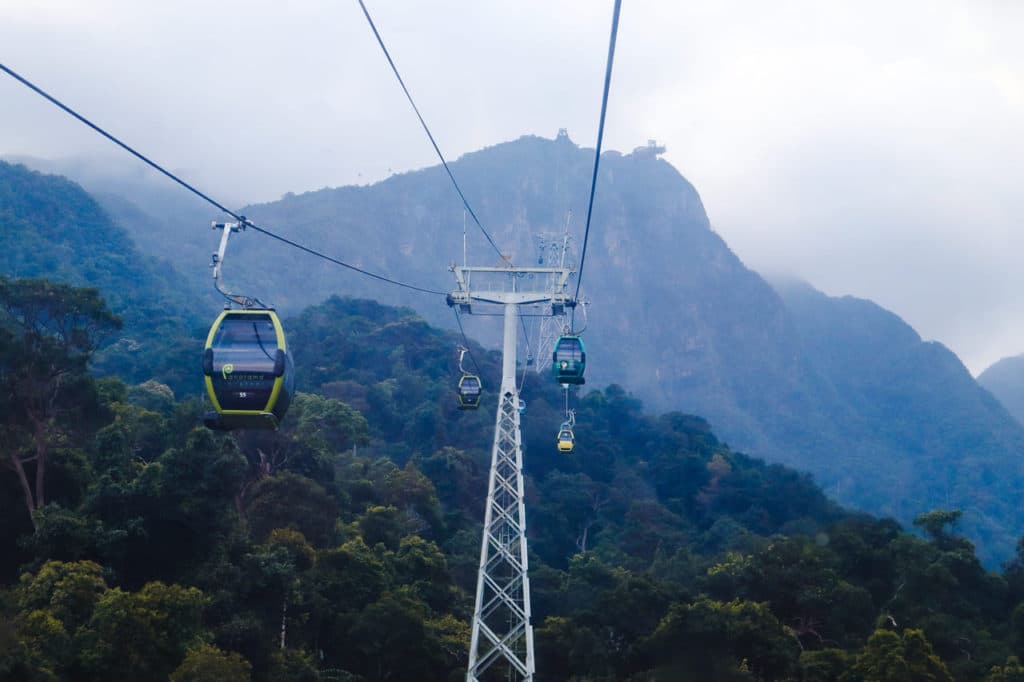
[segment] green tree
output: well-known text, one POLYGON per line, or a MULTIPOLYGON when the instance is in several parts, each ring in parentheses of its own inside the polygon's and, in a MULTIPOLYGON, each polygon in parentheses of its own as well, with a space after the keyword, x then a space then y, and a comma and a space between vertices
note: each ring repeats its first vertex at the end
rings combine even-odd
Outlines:
POLYGON ((50 674, 68 668, 72 655, 72 640, 62 622, 47 611, 35 610, 21 615, 18 630, 19 640, 27 653, 31 666, 39 670, 43 670, 50 674))
POLYGON ((300 532, 316 547, 326 546, 335 536, 335 522, 337 515, 337 504, 321 485, 305 477, 287 471, 263 479, 253 487, 248 503, 247 514, 251 536, 255 540, 264 542, 275 528, 290 528, 300 532))
MULTIPOLYGON (((309 653, 296 649, 277 649, 272 655, 266 679, 275 682, 318 682, 322 679, 315 660, 309 653)), ((324 677, 323 679, 334 679, 336 678, 324 677)), ((340 678, 344 680, 351 678, 340 678)))
POLYGON ((272 531, 266 544, 257 546, 245 559, 247 580, 251 585, 250 592, 246 597, 246 602, 253 606, 259 605, 263 607, 265 617, 273 623, 277 624, 279 648, 284 649, 288 644, 288 623, 297 619, 295 614, 288 611, 300 595, 300 579, 315 563, 315 552, 300 532, 290 529, 277 528, 272 531))
POLYGON ((435 532, 440 532, 443 526, 441 509, 432 481, 419 470, 414 461, 410 459, 401 470, 397 470, 386 478, 385 502, 404 511, 407 522, 407 532, 421 532, 429 528, 435 532))
POLYGON ((151 379, 140 384, 129 387, 126 392, 126 398, 134 406, 166 416, 173 414, 175 405, 175 396, 173 390, 168 386, 155 380, 151 379))
POLYGON ((559 536, 563 550, 570 555, 579 552, 586 552, 592 532, 599 527, 600 514, 610 501, 608 486, 594 481, 588 476, 580 473, 570 474, 554 471, 545 478, 542 487, 546 504, 542 512, 546 520, 545 527, 545 534, 559 536), (555 535, 555 527, 561 532, 555 535))
POLYGON ((181 664, 170 676, 170 682, 249 682, 252 677, 251 672, 252 666, 240 655, 234 652, 225 652, 211 645, 202 645, 197 648, 190 650, 181 664))
POLYGON ((394 583, 394 569, 378 549, 368 547, 361 537, 357 536, 338 547, 319 551, 315 563, 306 579, 311 593, 310 624, 314 637, 325 656, 325 665, 350 669, 348 656, 352 647, 349 630, 359 618, 359 614, 394 583))
POLYGON ((904 629, 902 636, 889 630, 879 629, 869 638, 862 652, 858 655, 850 671, 863 678, 865 682, 953 682, 953 678, 940 658, 934 653, 922 630, 904 629))
POLYGON ((744 667, 762 679, 785 679, 795 671, 798 664, 799 646, 795 639, 772 614, 767 604, 744 601, 721 602, 702 597, 690 604, 674 603, 647 643, 648 654, 657 668, 673 670, 683 675, 682 679, 732 679, 744 667))
POLYGON ((54 443, 86 422, 90 413, 98 409, 98 401, 93 381, 86 372, 89 359, 106 334, 120 327, 121 321, 108 310, 96 289, 86 289, 34 279, 12 280, 0 276, 0 412, 3 416, 2 427, 3 457, 17 475, 29 516, 46 505, 47 469, 54 443))
POLYGON ((1007 659, 1005 665, 997 666, 993 666, 985 682, 1024 682, 1024 666, 1017 657, 1012 656, 1007 659))
POLYGON ((153 582, 146 584, 138 593, 131 593, 115 588, 104 593, 97 603, 89 623, 76 634, 75 642, 79 652, 81 666, 92 680, 130 680, 165 679, 181 662, 189 649, 201 643, 204 633, 201 615, 206 600, 198 589, 153 582))
POLYGON ((372 546, 380 543, 390 550, 397 550, 400 545, 400 541, 406 530, 402 516, 397 508, 393 506, 370 506, 366 511, 357 521, 360 533, 367 543, 372 546))
POLYGON ((396 574, 396 582, 405 586, 434 609, 443 610, 451 605, 451 600, 456 597, 453 590, 445 556, 436 544, 428 541, 417 535, 408 535, 401 538, 399 548, 393 560, 396 574))
POLYGON ((828 648, 819 650, 806 650, 801 652, 799 661, 801 673, 800 682, 838 682, 850 668, 852 663, 852 657, 845 651, 841 649, 828 648))
POLYGON ((922 528, 926 535, 935 543, 945 548, 953 537, 947 529, 955 525, 962 516, 962 510, 944 510, 940 509, 921 514, 914 519, 914 525, 922 528))
POLYGON ((350 449, 354 445, 366 445, 369 441, 369 426, 362 414, 339 400, 308 393, 297 393, 290 407, 295 438, 302 441, 323 452, 336 453, 350 449))
MULTIPOLYGON (((131 504, 131 513, 117 520, 129 529, 141 526, 142 532, 127 558, 133 573, 141 574, 142 582, 156 578, 168 582, 202 584, 233 538, 241 534, 240 519, 234 507, 234 496, 246 470, 246 462, 231 438, 222 436, 200 427, 187 431, 182 446, 169 448, 155 462, 142 467, 136 479, 118 491, 123 500, 131 504)), ((104 507, 115 514, 114 500, 104 500, 104 507)))
POLYGON ((108 589, 102 574, 102 567, 91 561, 64 562, 58 561, 48 561, 34 574, 22 574, 18 591, 18 604, 21 612, 45 611, 61 622, 66 631, 72 634, 89 620, 97 603, 108 589))
POLYGON ((568 680, 581 673, 597 670, 604 672, 598 663, 607 659, 599 633, 595 633, 592 628, 583 626, 576 619, 562 616, 549 616, 535 632, 535 641, 538 670, 543 670, 551 679, 568 680))
POLYGON ((349 641, 355 645, 360 661, 358 671, 371 680, 382 682, 386 680, 441 679, 444 672, 444 660, 433 631, 428 626, 429 610, 424 603, 404 590, 382 593, 379 600, 367 606, 355 621, 349 633, 349 641))

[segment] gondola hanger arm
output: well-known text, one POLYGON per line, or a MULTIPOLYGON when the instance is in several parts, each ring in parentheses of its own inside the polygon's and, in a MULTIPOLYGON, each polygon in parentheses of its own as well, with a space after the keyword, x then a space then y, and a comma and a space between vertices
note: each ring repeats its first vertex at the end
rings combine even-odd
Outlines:
POLYGON ((247 296, 231 293, 223 288, 221 282, 222 268, 230 235, 233 233, 242 231, 251 223, 243 216, 239 216, 240 220, 236 222, 226 222, 222 223, 214 221, 211 224, 212 229, 218 229, 222 230, 218 251, 211 256, 211 264, 215 289, 229 301, 245 308, 260 307, 265 307, 259 299, 247 296))
POLYGON ((222 234, 217 252, 211 255, 211 266, 213 269, 213 278, 216 283, 220 281, 222 266, 226 252, 228 241, 231 234, 238 231, 244 230, 247 222, 243 216, 241 222, 233 222, 225 223, 213 221, 211 224, 212 229, 222 229, 222 234))

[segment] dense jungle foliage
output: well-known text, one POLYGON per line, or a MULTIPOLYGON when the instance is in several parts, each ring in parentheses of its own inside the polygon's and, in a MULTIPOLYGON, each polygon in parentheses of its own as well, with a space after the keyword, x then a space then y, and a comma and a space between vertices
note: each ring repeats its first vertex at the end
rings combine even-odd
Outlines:
MULTIPOLYGON (((298 369, 299 393, 279 433, 215 434, 197 426, 202 410, 196 349, 152 359, 152 379, 140 382, 89 373, 89 359, 118 335, 120 322, 96 291, 38 280, 0 279, 0 451, 5 467, 0 484, 5 523, 0 524, 0 680, 457 680, 464 676, 495 400, 493 389, 477 412, 458 412, 453 394, 457 338, 433 329, 408 310, 335 297, 285 321, 298 369), (182 372, 194 378, 194 386, 168 387, 182 372)), ((577 395, 578 448, 569 456, 556 453, 553 434, 560 419, 560 392, 544 374, 526 379, 524 430, 531 573, 538 675, 547 680, 796 680, 815 681, 1024 680, 1024 551, 999 574, 984 571, 970 543, 955 535, 956 510, 922 510, 915 536, 890 520, 849 513, 832 504, 806 475, 731 451, 698 416, 643 414, 641 402, 616 385, 577 395)), ((496 385, 500 357, 473 346, 486 387, 496 385)))

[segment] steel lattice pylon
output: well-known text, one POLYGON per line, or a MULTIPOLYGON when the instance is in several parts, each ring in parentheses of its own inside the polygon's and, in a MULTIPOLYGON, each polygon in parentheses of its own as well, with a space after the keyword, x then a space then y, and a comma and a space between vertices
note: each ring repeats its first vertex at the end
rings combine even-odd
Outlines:
POLYGON ((535 670, 529 584, 519 398, 516 381, 517 332, 520 306, 531 306, 545 314, 561 314, 576 303, 568 296, 567 285, 573 269, 562 267, 484 267, 452 266, 459 287, 448 296, 449 305, 458 305, 463 312, 472 313, 473 304, 501 305, 504 311, 504 335, 501 386, 496 418, 468 665, 466 682, 488 682, 499 679, 533 682, 535 670), (521 279, 528 281, 531 291, 519 289, 521 279))
POLYGON ((513 378, 511 386, 503 386, 497 413, 479 570, 467 682, 481 680, 484 673, 493 663, 503 660, 508 663, 510 675, 507 679, 532 680, 534 672, 533 643, 524 506, 519 401, 513 378))

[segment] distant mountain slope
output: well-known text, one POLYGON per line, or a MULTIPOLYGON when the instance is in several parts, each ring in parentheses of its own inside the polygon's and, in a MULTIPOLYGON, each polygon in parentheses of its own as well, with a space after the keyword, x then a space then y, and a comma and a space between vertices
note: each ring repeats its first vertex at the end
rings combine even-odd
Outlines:
MULTIPOLYGON (((674 167, 650 154, 606 152, 602 160, 583 287, 591 301, 588 330, 588 384, 621 383, 654 412, 674 410, 705 416, 730 446, 810 472, 845 504, 876 512, 896 514, 903 523, 935 507, 964 506, 965 527, 990 563, 1008 557, 1022 528, 1017 467, 1024 430, 980 390, 953 355, 937 344, 925 344, 899 319, 866 302, 820 300, 813 294, 785 293, 786 301, 733 253, 711 227, 697 191, 674 167)), ((321 190, 241 209, 258 223, 356 266, 442 292, 454 285, 446 265, 462 258, 464 211, 442 167, 397 175, 373 185, 321 190)), ((450 165, 483 224, 514 263, 537 263, 537 236, 561 232, 570 210, 572 234, 580 241, 594 153, 567 140, 526 137, 463 156, 450 165)), ((454 326, 442 296, 411 292, 337 267, 250 231, 235 239, 225 274, 233 288, 273 302, 288 316, 335 293, 409 306, 435 326, 454 326)), ((138 211, 108 195, 102 200, 138 238, 139 247, 180 260, 190 282, 209 278, 193 236, 176 250, 162 219, 145 217, 152 211, 166 218, 179 215, 162 204, 147 205, 145 193, 127 197, 138 211)), ((469 222, 469 262, 488 265, 502 262, 469 222)), ((491 318, 469 318, 466 333, 494 346, 500 329, 491 318)))
MULTIPOLYGON (((838 303, 788 296, 785 302, 759 275, 745 267, 710 226, 697 190, 673 167, 648 153, 603 155, 584 282, 584 293, 593 300, 588 331, 588 372, 597 385, 613 382, 629 387, 652 410, 674 409, 706 416, 732 445, 814 473, 842 502, 909 521, 919 513, 945 505, 965 508, 965 529, 980 541, 987 560, 1009 556, 1021 529, 1019 468, 1024 432, 971 378, 954 355, 938 344, 926 344, 898 318, 866 302, 838 303)), ((319 191, 245 209, 247 214, 370 269, 443 290, 451 285, 440 265, 460 257, 463 213, 441 168, 400 175, 372 186, 319 191)), ((462 156, 452 167, 484 225, 517 263, 536 262, 535 234, 559 231, 570 209, 579 236, 593 153, 566 140, 528 137, 462 156)), ((268 270, 267 247, 248 237, 244 245, 252 286, 264 285, 289 304, 304 303, 321 288, 345 287, 347 291, 413 306, 432 322, 444 324, 451 315, 439 300, 386 287, 278 249, 268 270), (294 272, 302 272, 302 286, 296 286, 294 272)), ((470 224, 471 261, 490 265, 498 260, 470 224)), ((492 340, 498 326, 472 321, 470 334, 492 340)))
POLYGON ((988 368, 977 377, 978 383, 990 391, 1002 404, 1016 420, 1024 425, 1024 354, 1001 359, 988 368))
POLYGON ((184 190, 165 177, 141 164, 123 159, 77 157, 49 160, 26 156, 11 156, 2 159, 50 175, 60 175, 72 180, 92 196, 114 223, 131 233, 139 251, 159 258, 172 260, 179 271, 187 277, 190 286, 203 281, 211 254, 215 249, 217 236, 210 231, 211 220, 220 220, 224 215, 204 201, 184 190))
MULTIPOLYGON (((180 353, 175 341, 195 333, 194 327, 208 316, 209 306, 197 311, 196 290, 168 262, 139 252, 128 233, 114 223, 97 201, 74 183, 62 177, 42 174, 22 166, 0 162, 0 274, 10 277, 38 277, 99 288, 114 311, 124 319, 123 337, 97 357, 98 369, 119 374, 131 380, 145 380, 156 356, 162 353, 180 353)), ((181 391, 187 384, 167 375, 166 380, 181 391)), ((189 372, 195 359, 189 358, 189 372)))
POLYGON ((856 500, 858 505, 905 520, 928 505, 964 509, 964 528, 986 548, 1009 546, 1021 533, 1024 521, 1021 509, 1024 468, 1024 432, 1000 404, 974 380, 956 356, 938 342, 923 342, 915 331, 900 318, 869 301, 849 297, 831 298, 804 283, 788 282, 775 285, 793 317, 804 356, 857 417, 837 424, 846 443, 812 468, 839 500, 856 500))

